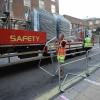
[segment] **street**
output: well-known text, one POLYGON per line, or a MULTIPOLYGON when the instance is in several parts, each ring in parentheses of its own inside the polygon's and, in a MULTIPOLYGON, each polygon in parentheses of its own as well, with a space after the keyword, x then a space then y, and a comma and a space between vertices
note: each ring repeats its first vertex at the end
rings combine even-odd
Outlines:
POLYGON ((0 0, 0 100, 96 100, 100 98, 99 96, 100 92, 97 92, 100 85, 99 81, 100 71, 100 14, 97 12, 99 8, 99 1, 91 1, 93 2, 88 1, 88 2, 73 0, 66 1, 58 0, 0 0), (76 92, 72 89, 75 85, 76 92), (81 5, 85 5, 85 7, 80 7, 81 5), (91 96, 91 90, 94 93, 91 96), (91 6, 88 5, 91 3, 91 6), (93 87, 90 85, 94 85, 93 87), (95 89, 93 89, 95 85, 95 89), (69 94, 70 88, 71 90, 69 94), (97 98, 95 99, 95 95, 97 98), (80 90, 81 87, 81 92, 80 90))
MULTIPOLYGON (((37 67, 39 65, 31 62, 29 63, 27 63, 15 65, 8 68, 2 69, 0 69, 0 100, 33 100, 40 95, 45 93, 51 89, 53 89, 58 83, 58 77, 54 77, 50 76, 42 70, 37 67)), ((66 73, 73 73, 77 74, 83 72, 85 69, 86 71, 86 61, 84 58, 84 60, 69 64, 64 66, 65 72, 66 73)), ((93 56, 89 61, 89 65, 95 66, 94 65, 98 63, 99 63, 100 55, 100 54, 93 56)), ((57 64, 55 61, 52 66, 52 64, 48 64, 44 67, 43 68, 50 72, 54 74, 54 70, 56 69, 57 64)), ((66 62, 70 62, 85 57, 85 53, 84 55, 77 56, 69 59, 66 59, 66 62)), ((99 49, 95 49, 90 51, 90 54, 94 54, 99 53, 100 49, 99 47, 99 49)), ((96 45, 95 47, 97 47, 96 45)), ((73 77, 72 75, 71 77, 73 77)))

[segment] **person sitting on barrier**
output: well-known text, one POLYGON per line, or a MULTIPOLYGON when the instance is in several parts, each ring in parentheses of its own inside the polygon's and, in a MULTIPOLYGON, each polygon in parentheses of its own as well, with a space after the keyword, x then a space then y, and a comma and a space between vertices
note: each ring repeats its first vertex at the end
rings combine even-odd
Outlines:
MULTIPOLYGON (((66 54, 66 48, 65 50, 66 45, 66 41, 65 40, 61 40, 59 46, 57 50, 57 59, 59 64, 60 64, 64 63, 66 54)), ((60 78, 63 78, 64 76, 64 69, 61 65, 60 70, 60 78)))

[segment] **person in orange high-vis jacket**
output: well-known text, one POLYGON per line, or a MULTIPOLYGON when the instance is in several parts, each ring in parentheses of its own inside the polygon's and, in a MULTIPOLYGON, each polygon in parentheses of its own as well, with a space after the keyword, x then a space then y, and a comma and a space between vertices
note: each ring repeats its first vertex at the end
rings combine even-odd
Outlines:
POLYGON ((64 63, 66 52, 65 48, 66 42, 64 41, 60 41, 63 42, 60 44, 62 45, 58 47, 57 54, 57 58, 58 62, 63 63, 64 63))
MULTIPOLYGON (((64 63, 66 54, 66 48, 65 50, 66 42, 65 40, 62 40, 59 45, 58 49, 57 50, 57 59, 59 64, 60 64, 64 63)), ((64 76, 64 68, 62 66, 60 69, 60 78, 63 78, 64 76)))

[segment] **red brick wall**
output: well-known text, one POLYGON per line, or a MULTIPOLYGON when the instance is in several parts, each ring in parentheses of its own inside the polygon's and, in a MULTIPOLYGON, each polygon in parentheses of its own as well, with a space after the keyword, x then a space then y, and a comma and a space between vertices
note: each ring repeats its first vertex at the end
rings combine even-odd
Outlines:
POLYGON ((59 15, 59 0, 56 0, 56 11, 59 15))
POLYGON ((5 10, 4 4, 4 0, 0 0, 0 15, 2 15, 4 8, 5 10))
POLYGON ((49 11, 50 13, 51 11, 51 6, 52 4, 56 6, 56 13, 60 14, 59 13, 59 0, 57 0, 54 2, 50 0, 44 0, 45 2, 45 9, 49 11))
POLYGON ((17 18, 23 19, 24 17, 24 7, 23 0, 13 0, 12 9, 13 7, 13 15, 17 18))
MULTIPOLYGON (((13 0, 12 8, 13 10, 13 15, 16 19, 17 18, 23 19, 24 17, 24 5, 23 0, 13 0)), ((54 4, 56 7, 56 12, 59 13, 59 0, 56 0, 56 2, 54 2, 50 0, 44 0, 45 4, 45 9, 50 12, 51 12, 51 4, 54 4)), ((39 0, 31 0, 31 9, 36 8, 40 5, 37 4, 39 4, 39 0)), ((0 0, 1 1, 3 0, 0 0)))
POLYGON ((31 4, 32 8, 37 8, 38 6, 38 0, 31 0, 31 4))

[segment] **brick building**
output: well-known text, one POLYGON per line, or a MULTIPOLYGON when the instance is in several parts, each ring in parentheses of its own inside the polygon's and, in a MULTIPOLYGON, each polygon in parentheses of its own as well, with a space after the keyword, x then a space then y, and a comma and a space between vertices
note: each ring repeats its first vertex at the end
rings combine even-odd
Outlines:
POLYGON ((64 17, 68 19, 71 23, 72 25, 72 29, 75 29, 81 27, 85 28, 89 28, 88 22, 83 20, 83 19, 76 18, 68 15, 64 15, 64 17))
MULTIPOLYGON (((48 12, 55 13, 59 14, 59 0, 5 0, 0 0, 0 16, 2 15, 3 11, 8 10, 10 10, 10 14, 12 18, 23 19, 25 19, 26 18, 29 11, 35 8, 39 8, 46 9, 48 12), (9 3, 10 7, 5 6, 8 5, 7 2, 9 1, 9 3)), ((68 19, 71 23, 72 25, 72 29, 77 28, 80 26, 81 23, 83 26, 84 27, 88 27, 89 25, 86 20, 85 22, 84 20, 73 17, 72 16, 64 15, 64 17, 68 19)))
POLYGON ((85 20, 88 22, 89 28, 93 31, 95 31, 99 26, 100 28, 100 18, 90 18, 85 20))
MULTIPOLYGON (((65 15, 63 16, 71 22, 71 32, 72 34, 76 34, 82 32, 86 33, 86 29, 90 29, 89 28, 88 22, 83 20, 83 19, 76 18, 68 15, 65 15)), ((84 34, 83 34, 84 36, 86 35, 84 34)))
POLYGON ((50 12, 55 13, 57 13, 58 15, 59 11, 59 0, 0 0, 0 13, 2 13, 2 11, 6 9, 5 6, 6 3, 9 2, 10 8, 9 7, 11 17, 22 19, 24 19, 27 15, 28 11, 33 9, 36 8, 40 8, 45 9, 50 12))
POLYGON ((4 9, 5 9, 4 5, 4 3, 5 5, 4 0, 0 0, 0 17, 2 14, 4 9))

